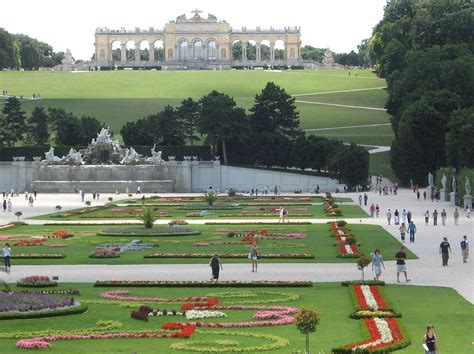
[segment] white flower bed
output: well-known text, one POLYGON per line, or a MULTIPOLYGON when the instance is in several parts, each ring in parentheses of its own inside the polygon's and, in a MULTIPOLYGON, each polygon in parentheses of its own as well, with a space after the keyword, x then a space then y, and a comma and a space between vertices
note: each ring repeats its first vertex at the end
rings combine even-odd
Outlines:
POLYGON ((228 316, 224 313, 219 311, 212 311, 206 310, 202 311, 198 310, 190 310, 186 312, 186 318, 189 320, 199 319, 214 318, 219 318, 226 317, 228 316))
POLYGON ((369 286, 367 285, 361 285, 361 289, 364 296, 366 302, 371 310, 376 311, 378 310, 378 305, 376 300, 371 291, 369 286))
POLYGON ((353 254, 353 252, 351 246, 352 245, 346 245, 348 244, 344 245, 345 249, 347 254, 353 254))
POLYGON ((375 341, 358 346, 354 347, 353 350, 361 348, 362 349, 366 349, 364 348, 375 346, 384 343, 389 343, 393 341, 393 336, 388 324, 384 319, 375 317, 374 320, 381 337, 381 338, 375 341))

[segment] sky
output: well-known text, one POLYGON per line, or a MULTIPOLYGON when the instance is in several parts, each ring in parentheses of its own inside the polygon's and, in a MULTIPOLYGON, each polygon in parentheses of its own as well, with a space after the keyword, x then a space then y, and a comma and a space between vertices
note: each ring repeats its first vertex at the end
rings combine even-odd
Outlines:
POLYGON ((123 27, 128 29, 153 27, 161 30, 164 24, 184 13, 189 17, 190 11, 196 8, 202 10, 205 17, 210 13, 217 16, 218 20, 225 20, 234 28, 239 30, 243 25, 249 29, 259 26, 262 28, 292 26, 301 26, 302 44, 325 48, 329 47, 332 51, 339 52, 357 51, 357 45, 364 39, 370 37, 374 26, 382 19, 385 0, 305 0, 293 3, 285 0, 268 1, 248 0, 229 1, 203 0, 197 1, 186 0, 168 1, 148 0, 134 1, 86 0, 76 1, 22 0, 21 3, 14 1, 2 1, 0 9, 0 26, 11 33, 22 33, 51 44, 56 52, 70 49, 75 59, 89 60, 94 51, 94 35, 96 27, 107 27, 114 30, 123 27))

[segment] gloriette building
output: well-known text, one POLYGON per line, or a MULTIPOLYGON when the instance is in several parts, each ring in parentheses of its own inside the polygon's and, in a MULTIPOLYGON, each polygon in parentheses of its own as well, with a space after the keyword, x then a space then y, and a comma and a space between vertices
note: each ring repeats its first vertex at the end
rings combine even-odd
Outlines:
POLYGON ((163 29, 149 28, 145 30, 138 28, 131 30, 122 29, 116 30, 105 28, 97 28, 95 35, 95 51, 96 65, 101 66, 134 67, 160 67, 174 69, 227 69, 233 66, 289 66, 300 65, 300 27, 286 27, 282 29, 276 29, 272 27, 265 29, 258 27, 254 29, 234 29, 224 20, 218 21, 216 16, 208 14, 207 18, 201 16, 199 10, 194 10, 192 15, 189 19, 184 14, 166 24, 163 29), (120 56, 114 54, 113 47, 120 47, 120 56), (127 49, 132 45, 133 52, 127 49))

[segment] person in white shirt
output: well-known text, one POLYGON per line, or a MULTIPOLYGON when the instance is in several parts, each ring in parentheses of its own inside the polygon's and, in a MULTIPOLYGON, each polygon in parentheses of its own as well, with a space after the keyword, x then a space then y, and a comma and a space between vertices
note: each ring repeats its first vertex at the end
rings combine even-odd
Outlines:
POLYGON ((11 249, 8 243, 6 243, 2 250, 2 254, 4 261, 5 271, 8 272, 10 271, 11 267, 10 261, 11 253, 11 249))

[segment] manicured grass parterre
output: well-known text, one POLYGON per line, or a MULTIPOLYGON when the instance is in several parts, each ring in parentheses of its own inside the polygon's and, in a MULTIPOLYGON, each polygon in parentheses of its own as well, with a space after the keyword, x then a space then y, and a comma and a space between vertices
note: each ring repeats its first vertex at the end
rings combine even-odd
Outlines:
MULTIPOLYGON (((329 224, 279 224, 237 225, 188 225, 184 227, 199 231, 200 235, 168 236, 141 236, 135 234, 131 236, 98 236, 99 230, 112 227, 108 225, 27 225, 1 231, 0 234, 4 240, 11 236, 8 240, 12 247, 12 254, 61 254, 65 258, 49 259, 14 259, 13 264, 136 264, 173 263, 195 263, 207 265, 208 257, 202 258, 143 258, 151 254, 211 254, 215 252, 223 254, 243 254, 242 258, 234 258, 226 262, 248 262, 247 255, 250 250, 252 241, 257 239, 259 251, 263 254, 309 254, 315 257, 307 259, 291 258, 262 258, 260 262, 308 262, 325 263, 329 262, 354 263, 355 259, 339 257, 341 253, 336 238, 329 224), (48 239, 40 245, 28 246, 15 246, 16 242, 34 237, 49 236, 56 232, 65 230, 75 236, 63 239, 48 239), (111 249, 127 245, 127 249, 116 258, 90 258, 90 253, 106 244, 111 245, 111 249), (132 240, 140 240, 146 244, 150 244, 152 248, 133 249, 132 240), (266 236, 258 235, 254 238, 248 233, 252 230, 256 233, 266 230, 266 236), (235 237, 229 237, 230 232, 235 233, 235 237)), ((393 260, 401 244, 379 226, 348 224, 346 230, 356 236, 359 253, 370 254, 377 248, 381 250, 385 260, 393 260)), ((408 251, 408 259, 415 259, 414 255, 408 251)), ((132 227, 136 228, 138 225, 127 226, 123 224, 120 228, 132 227)))
MULTIPOLYGON (((182 316, 148 316, 148 321, 142 321, 131 318, 131 312, 145 304, 155 310, 180 310, 183 304, 196 304, 192 301, 173 302, 169 303, 140 301, 143 297, 167 299, 190 297, 218 298, 218 311, 224 312, 228 317, 197 320, 200 324, 188 338, 136 338, 48 340, 51 347, 47 352, 58 353, 70 352, 79 353, 148 353, 155 352, 178 353, 181 347, 183 353, 193 353, 206 348, 216 348, 222 352, 236 353, 246 349, 250 352, 290 353, 304 350, 304 337, 291 322, 292 314, 288 315, 288 321, 258 319, 252 317, 261 310, 249 309, 253 306, 271 306, 276 316, 281 307, 299 309, 308 304, 319 309, 321 321, 315 333, 310 336, 312 351, 326 353, 345 344, 362 342, 369 337, 364 325, 364 320, 352 319, 348 316, 358 308, 349 294, 351 289, 338 283, 317 283, 310 287, 260 288, 256 289, 242 288, 152 288, 120 287, 115 289, 107 288, 96 288, 91 284, 59 284, 60 289, 75 288, 81 293, 74 296, 76 300, 87 305, 89 309, 85 313, 60 317, 23 320, 0 320, 0 352, 10 353, 27 351, 16 347, 17 342, 34 338, 68 334, 82 336, 94 333, 102 335, 117 333, 174 333, 178 330, 166 330, 160 329, 167 323, 177 322, 182 323, 197 322, 182 316), (213 328, 213 324, 249 323, 261 321, 262 325, 245 328, 213 328), (137 301, 121 301, 105 298, 105 293, 114 294, 118 290, 129 290, 120 296, 136 298, 137 301), (263 325, 265 321, 269 323, 282 323, 270 326, 263 325), (244 310, 238 306, 249 306, 244 310)), ((405 333, 413 343, 399 352, 404 353, 419 353, 426 324, 434 323, 441 351, 445 353, 470 353, 472 349, 471 337, 473 318, 472 305, 451 289, 446 288, 386 285, 380 287, 383 300, 403 316, 394 320, 406 329, 405 333), (431 299, 427 307, 426 298, 431 299)))

